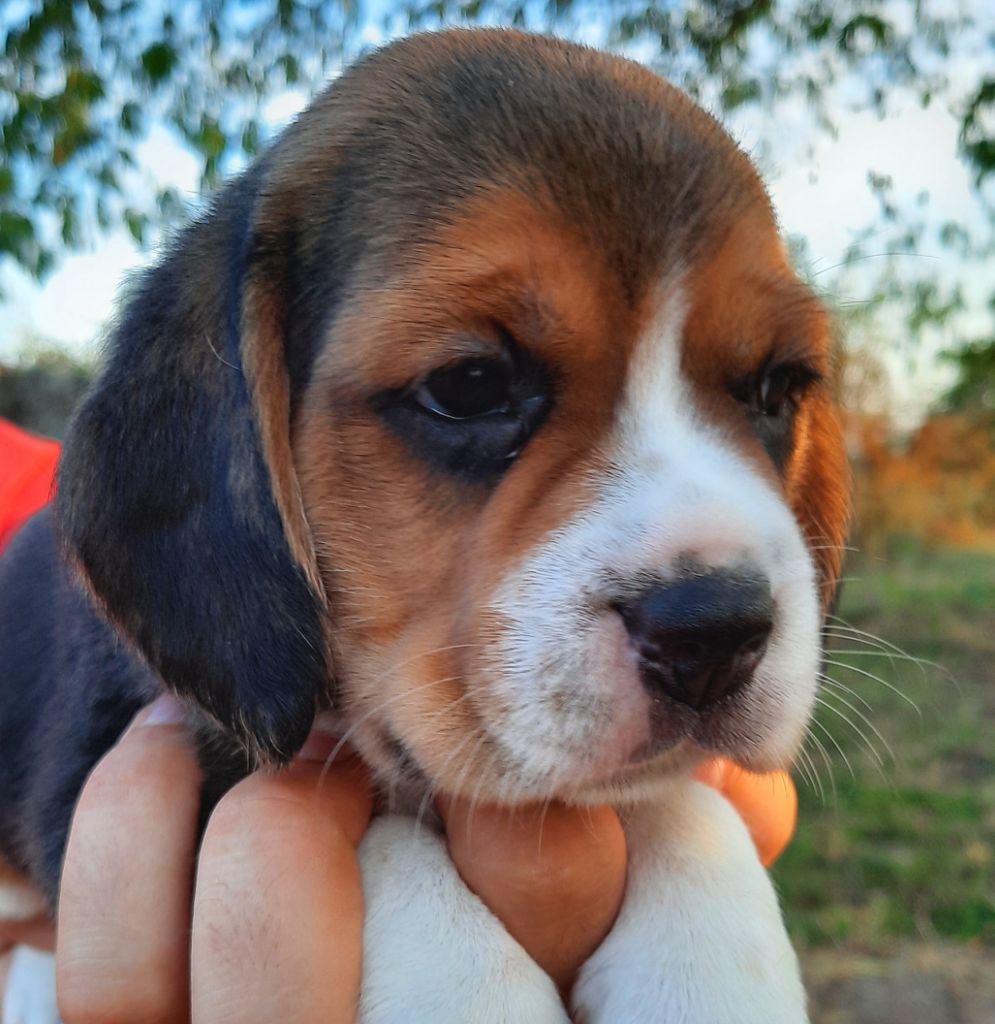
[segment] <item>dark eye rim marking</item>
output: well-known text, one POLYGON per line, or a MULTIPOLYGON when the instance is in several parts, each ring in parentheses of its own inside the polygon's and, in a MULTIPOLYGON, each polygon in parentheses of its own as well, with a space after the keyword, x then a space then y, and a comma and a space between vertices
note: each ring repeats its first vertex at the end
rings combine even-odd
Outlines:
POLYGON ((824 374, 805 359, 776 359, 771 357, 758 370, 734 381, 729 388, 730 395, 745 408, 754 432, 779 473, 784 471, 794 446, 794 423, 796 415, 807 394, 824 382, 824 374))
POLYGON ((491 355, 482 355, 479 351, 445 362, 402 387, 380 392, 370 400, 374 411, 416 456, 449 475, 473 482, 494 482, 507 470, 548 416, 555 398, 554 378, 545 364, 520 344, 506 328, 496 323, 492 326, 500 347, 491 355), (453 390, 461 385, 483 384, 476 395, 460 396, 453 390), (498 388, 489 395, 486 374, 498 388))
POLYGON ((790 360, 779 362, 768 360, 759 370, 735 380, 729 387, 730 394, 753 415, 767 419, 778 419, 794 413, 807 393, 825 380, 823 373, 806 361, 790 360))

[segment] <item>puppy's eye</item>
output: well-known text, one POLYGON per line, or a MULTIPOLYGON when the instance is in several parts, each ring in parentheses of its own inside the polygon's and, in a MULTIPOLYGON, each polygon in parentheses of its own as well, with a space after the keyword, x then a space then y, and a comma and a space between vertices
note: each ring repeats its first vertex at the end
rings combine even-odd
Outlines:
POLYGON ((757 374, 738 381, 731 390, 734 397, 749 408, 752 413, 771 419, 783 417, 793 411, 807 390, 821 379, 821 375, 808 365, 790 363, 766 367, 757 374))
POLYGON ((745 407, 756 435, 777 468, 783 469, 792 450, 795 414, 807 391, 822 379, 820 373, 810 365, 803 363, 783 363, 768 366, 735 382, 730 389, 731 395, 745 407))
POLYGON ((769 417, 781 416, 790 402, 801 397, 804 391, 817 379, 818 375, 807 367, 786 365, 771 368, 761 378, 758 390, 758 411, 769 417))
POLYGON ((543 363, 516 343, 507 332, 498 331, 503 346, 493 355, 475 355, 436 368, 407 386, 382 392, 370 398, 375 411, 412 452, 435 468, 470 482, 495 482, 515 462, 545 420, 553 404, 554 392, 552 376, 543 363))
POLYGON ((505 363, 495 360, 475 358, 433 371, 413 393, 413 400, 423 408, 446 419, 461 420, 508 412, 512 401, 509 368, 505 363))

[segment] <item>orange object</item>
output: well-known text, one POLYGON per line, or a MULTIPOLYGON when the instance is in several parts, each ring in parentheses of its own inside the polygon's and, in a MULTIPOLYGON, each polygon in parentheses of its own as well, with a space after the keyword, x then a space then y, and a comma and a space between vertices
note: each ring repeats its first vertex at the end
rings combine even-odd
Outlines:
POLYGON ((756 847, 761 861, 767 867, 774 863, 786 847, 794 831, 797 818, 797 795, 792 779, 784 770, 761 774, 750 773, 723 758, 706 762, 696 773, 696 778, 716 789, 731 802, 746 824, 756 847))
POLYGON ((0 419, 0 550, 6 544, 20 525, 35 512, 48 502, 52 494, 55 468, 59 457, 60 445, 56 442, 30 434, 0 419))

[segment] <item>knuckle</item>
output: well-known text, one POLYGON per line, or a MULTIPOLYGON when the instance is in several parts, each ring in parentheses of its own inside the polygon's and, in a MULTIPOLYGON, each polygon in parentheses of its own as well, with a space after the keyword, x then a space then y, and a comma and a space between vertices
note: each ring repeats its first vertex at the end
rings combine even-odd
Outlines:
POLYGON ((261 869, 275 860, 281 864, 292 862, 307 862, 307 858, 317 855, 324 857, 340 846, 352 851, 353 847, 335 816, 317 799, 314 792, 280 776, 254 775, 240 782, 220 800, 207 822, 200 859, 213 867, 228 857, 236 857, 243 865, 250 861, 261 869))
MULTIPOLYGON (((200 786, 200 773, 194 754, 185 745, 153 736, 131 735, 110 751, 96 766, 85 784, 80 801, 83 806, 93 803, 147 801, 150 796, 167 795, 179 787, 190 788, 200 786)), ((138 731, 152 733, 152 729, 138 731)))

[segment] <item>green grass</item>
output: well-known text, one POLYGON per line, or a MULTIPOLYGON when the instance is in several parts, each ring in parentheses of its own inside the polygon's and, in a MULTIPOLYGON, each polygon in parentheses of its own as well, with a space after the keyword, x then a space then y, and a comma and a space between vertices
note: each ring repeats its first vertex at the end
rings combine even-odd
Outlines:
POLYGON ((801 819, 796 837, 774 870, 794 939, 802 947, 835 942, 878 952, 901 938, 967 940, 995 948, 995 556, 955 552, 928 554, 908 548, 887 563, 853 560, 838 614, 851 625, 936 665, 913 663, 861 642, 865 636, 836 639, 830 658, 845 665, 828 669, 835 683, 825 688, 813 734, 824 746, 832 768, 812 740, 807 747, 819 784, 797 771, 801 819))

